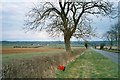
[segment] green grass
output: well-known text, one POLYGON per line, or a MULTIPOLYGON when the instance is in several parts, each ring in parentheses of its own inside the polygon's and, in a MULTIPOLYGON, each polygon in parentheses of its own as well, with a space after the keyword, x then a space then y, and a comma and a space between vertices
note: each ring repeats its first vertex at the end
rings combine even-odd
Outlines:
POLYGON ((11 54, 6 54, 2 55, 2 60, 4 61, 8 61, 14 59, 28 58, 34 57, 37 56, 46 56, 50 55, 48 56, 55 54, 62 53, 66 51, 64 50, 60 50, 62 51, 56 51, 42 52, 35 52, 29 53, 25 53, 11 54))
POLYGON ((118 65, 110 60, 106 58, 100 54, 97 53, 89 49, 88 50, 84 52, 84 54, 77 58, 77 59, 66 66, 66 70, 64 71, 58 71, 57 69, 56 74, 57 78, 117 78, 118 76, 118 65))
POLYGON ((116 50, 108 50, 104 49, 104 51, 106 51, 116 53, 120 53, 120 51, 116 50))
MULTIPOLYGON (((50 56, 55 54, 64 53, 66 51, 64 50, 59 51, 61 50, 57 51, 53 51, 45 52, 34 52, 28 53, 24 53, 10 54, 4 54, 2 55, 2 59, 4 62, 7 61, 14 59, 28 58, 31 58, 37 56, 50 56)), ((73 51, 78 49, 82 47, 72 47, 73 51)))

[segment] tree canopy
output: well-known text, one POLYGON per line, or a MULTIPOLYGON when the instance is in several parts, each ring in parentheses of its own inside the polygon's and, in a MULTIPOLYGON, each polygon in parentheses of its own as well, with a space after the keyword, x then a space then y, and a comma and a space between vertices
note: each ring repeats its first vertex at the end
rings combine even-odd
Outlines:
POLYGON ((61 2, 61 0, 58 0, 60 1, 55 3, 47 2, 46 2, 41 5, 37 5, 31 9, 27 15, 26 28, 29 30, 35 30, 39 29, 40 31, 44 29, 48 32, 53 35, 59 35, 61 33, 63 34, 64 38, 65 47, 66 51, 70 52, 71 51, 70 42, 71 37, 73 36, 77 38, 80 38, 85 39, 91 36, 92 35, 96 35, 92 32, 94 32, 94 30, 91 26, 90 24, 91 20, 90 20, 88 15, 90 14, 95 15, 102 14, 103 16, 110 15, 108 14, 112 12, 112 4, 103 0, 96 0, 82 1, 70 2, 64 1, 66 2, 61 2), (46 25, 48 26, 45 26, 46 25))
POLYGON ((103 34, 103 38, 108 41, 110 42, 110 49, 112 49, 113 43, 114 42, 115 44, 115 41, 118 46, 120 35, 119 31, 120 25, 119 26, 120 23, 117 23, 115 24, 109 27, 111 28, 103 34))

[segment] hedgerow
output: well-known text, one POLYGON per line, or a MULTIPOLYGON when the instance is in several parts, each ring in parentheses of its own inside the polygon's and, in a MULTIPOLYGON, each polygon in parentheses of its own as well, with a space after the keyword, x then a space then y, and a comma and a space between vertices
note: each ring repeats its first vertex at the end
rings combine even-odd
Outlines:
POLYGON ((19 60, 15 59, 13 60, 8 63, 2 65, 2 78, 54 78, 56 77, 55 72, 57 70, 57 66, 60 65, 66 65, 71 61, 74 59, 75 59, 75 57, 81 54, 85 49, 77 49, 79 50, 74 50, 71 54, 67 53, 61 53, 50 56, 39 56, 30 58, 18 59, 19 60))

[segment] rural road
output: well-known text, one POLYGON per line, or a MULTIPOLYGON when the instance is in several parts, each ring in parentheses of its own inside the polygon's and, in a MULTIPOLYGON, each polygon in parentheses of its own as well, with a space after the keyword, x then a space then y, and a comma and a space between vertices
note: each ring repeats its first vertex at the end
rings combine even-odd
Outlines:
POLYGON ((97 52, 110 59, 115 62, 115 63, 120 64, 120 58, 118 58, 120 55, 120 54, 111 52, 104 51, 102 50, 98 50, 91 47, 91 49, 97 52))

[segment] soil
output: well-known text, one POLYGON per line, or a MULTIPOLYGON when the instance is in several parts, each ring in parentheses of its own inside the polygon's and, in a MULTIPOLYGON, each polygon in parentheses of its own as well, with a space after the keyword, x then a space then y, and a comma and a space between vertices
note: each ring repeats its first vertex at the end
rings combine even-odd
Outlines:
POLYGON ((38 52, 46 52, 53 51, 64 50, 62 49, 54 48, 42 47, 40 48, 2 48, 2 54, 10 54, 21 53, 25 53, 38 52))

